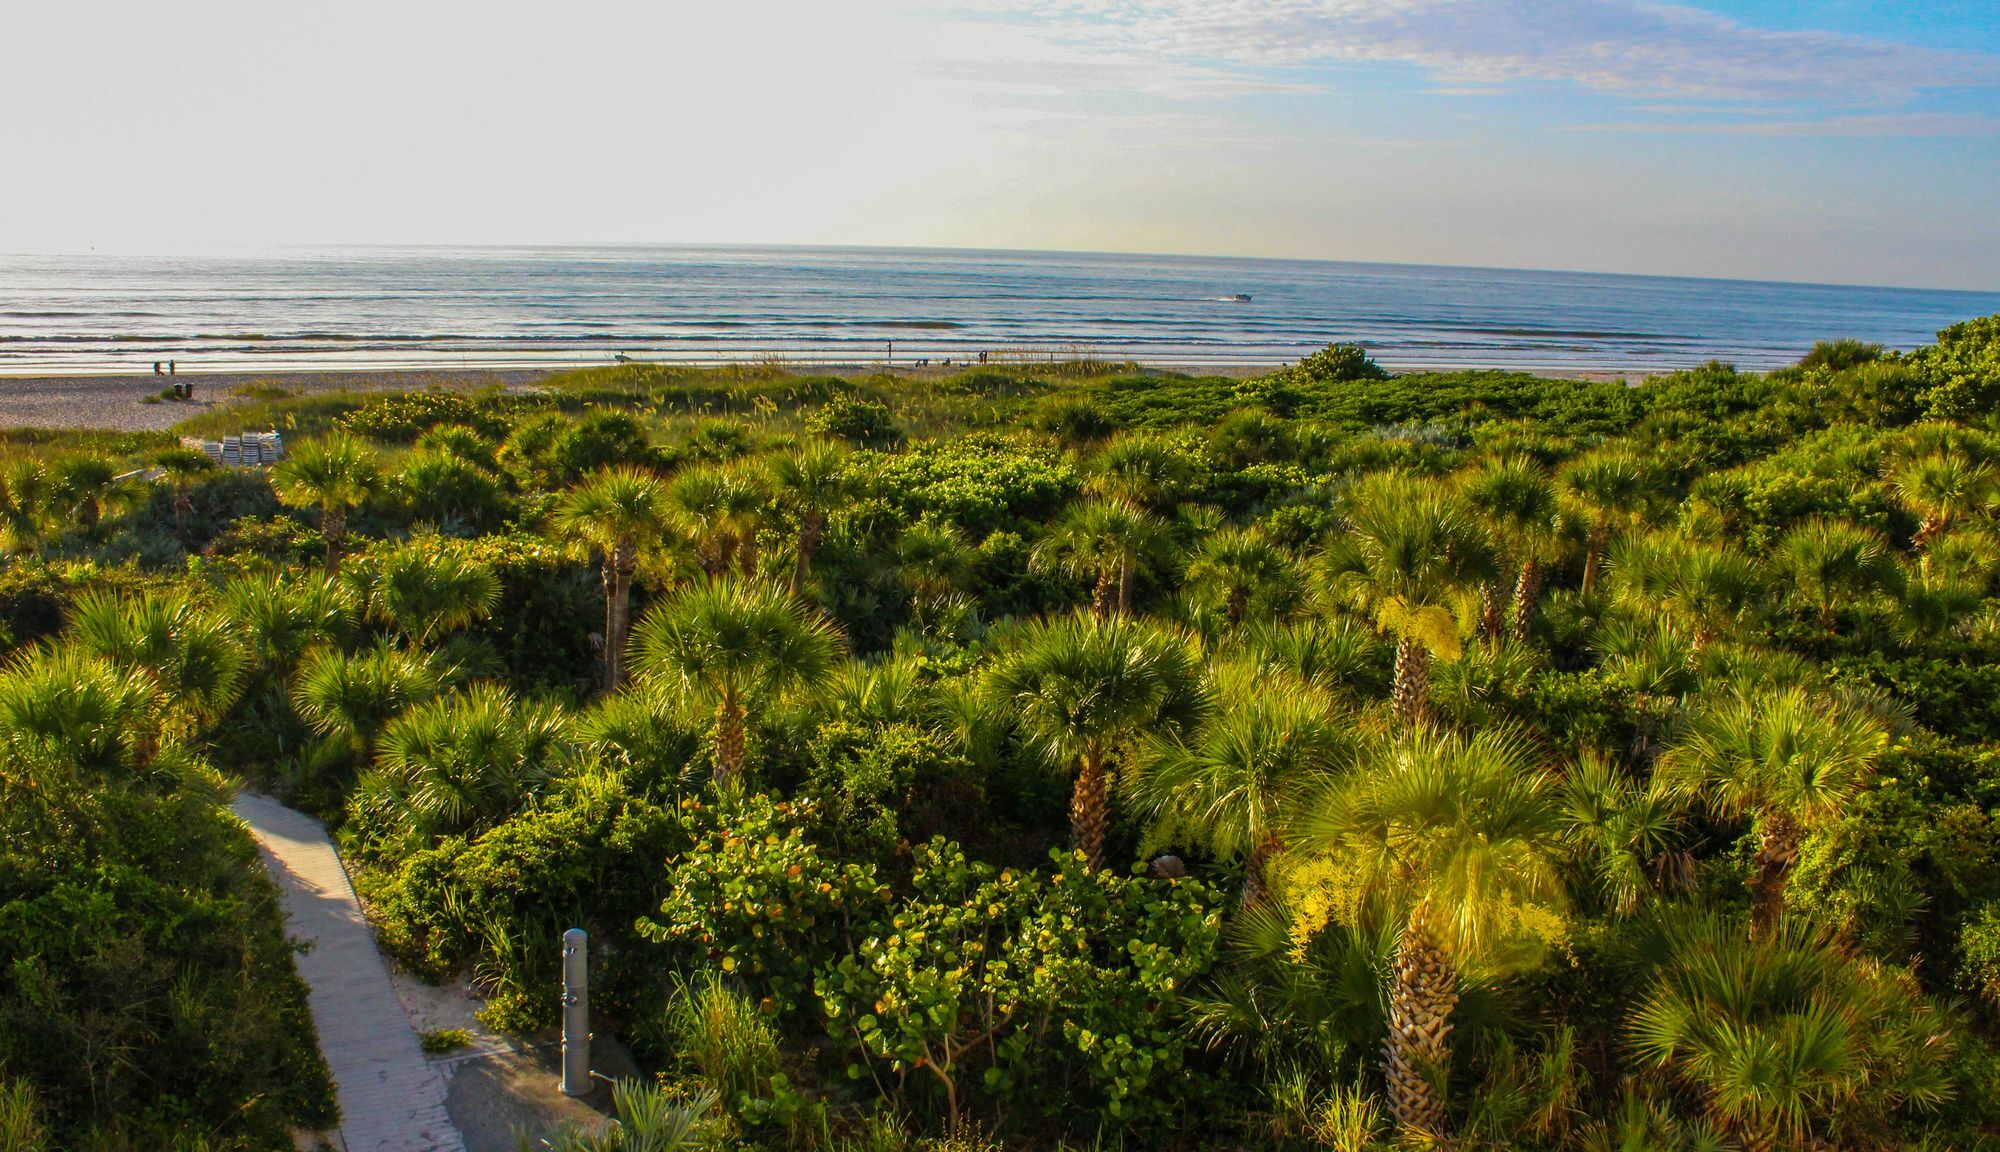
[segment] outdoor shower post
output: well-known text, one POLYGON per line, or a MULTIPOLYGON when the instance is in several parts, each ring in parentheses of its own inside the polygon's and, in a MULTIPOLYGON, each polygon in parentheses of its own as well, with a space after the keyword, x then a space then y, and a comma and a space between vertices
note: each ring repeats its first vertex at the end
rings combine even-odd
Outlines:
POLYGON ((592 1092, 587 982, 587 933, 578 927, 565 931, 563 938, 563 985, 562 1073, 561 1092, 575 1098, 592 1092))

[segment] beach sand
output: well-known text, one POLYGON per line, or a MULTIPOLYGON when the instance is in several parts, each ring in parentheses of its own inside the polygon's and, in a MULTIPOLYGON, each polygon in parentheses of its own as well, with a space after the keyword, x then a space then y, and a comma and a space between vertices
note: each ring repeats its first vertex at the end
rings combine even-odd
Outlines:
POLYGON ((553 373, 542 370, 496 371, 429 370, 425 371, 363 371, 254 374, 212 374, 12 377, 0 378, 0 428, 60 428, 129 431, 163 431, 197 414, 231 402, 239 391, 279 387, 293 394, 335 391, 385 391, 429 388, 525 387, 553 373), (146 402, 177 383, 194 386, 194 399, 146 402))
MULTIPOLYGON (((417 390, 432 387, 464 389, 498 386, 511 390, 525 389, 556 373, 557 369, 483 370, 364 370, 262 373, 182 373, 172 377, 152 374, 0 377, 0 428, 94 429, 120 431, 163 431, 194 415, 231 402, 240 392, 277 387, 295 395, 313 392, 417 390), (194 385, 194 399, 146 402, 177 383, 194 385)), ((1639 382, 1644 373, 1548 369, 1538 373, 1555 378, 1639 382)), ((799 370, 842 375, 863 375, 881 371, 881 365, 815 365, 799 370)), ((915 368, 897 365, 896 376, 944 377, 963 370, 964 366, 915 368)), ((1204 373, 1240 377, 1271 371, 1271 364, 1203 368, 1204 373)))

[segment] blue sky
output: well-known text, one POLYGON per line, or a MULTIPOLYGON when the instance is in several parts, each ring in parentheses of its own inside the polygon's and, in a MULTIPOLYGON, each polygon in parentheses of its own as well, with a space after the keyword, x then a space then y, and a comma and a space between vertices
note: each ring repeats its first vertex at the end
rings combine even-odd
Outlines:
POLYGON ((1768 0, 1676 5, 1610 0, 744 0, 726 5, 589 0, 558 6, 503 0, 355 0, 336 6, 77 0, 16 10, 0 52, 0 100, 17 113, 8 152, 19 170, 0 185, 0 250, 164 249, 321 243, 688 242, 848 243, 1155 251, 1541 267, 1993 289, 2000 278, 2000 15, 1992 0, 1904 4, 1768 0))

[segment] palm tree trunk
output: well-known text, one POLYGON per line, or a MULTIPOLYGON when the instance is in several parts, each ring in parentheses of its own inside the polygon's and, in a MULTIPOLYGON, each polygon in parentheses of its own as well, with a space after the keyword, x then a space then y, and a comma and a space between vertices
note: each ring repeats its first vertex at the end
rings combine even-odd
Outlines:
POLYGON ((1230 589, 1226 602, 1225 611, 1227 623, 1233 627, 1240 623, 1246 611, 1248 596, 1247 591, 1239 586, 1230 589))
POLYGON ((742 780, 746 759, 744 713, 740 702, 733 693, 726 692, 716 708, 714 718, 715 762, 715 778, 718 784, 732 785, 742 780))
POLYGON ((1134 576, 1134 565, 1128 556, 1121 563, 1118 590, 1118 607, 1120 616, 1130 616, 1132 611, 1134 576))
POLYGON ((346 509, 342 507, 329 504, 322 507, 322 532, 325 543, 325 567, 328 575, 338 575, 341 557, 341 548, 345 534, 346 509))
POLYGON ((1081 758, 1079 774, 1074 787, 1071 808, 1073 845, 1085 854, 1088 869, 1093 873, 1102 870, 1104 834, 1108 816, 1108 790, 1102 755, 1095 752, 1085 752, 1081 758))
POLYGON ((794 596, 802 595, 808 578, 811 557, 815 551, 823 530, 823 521, 817 516, 802 517, 799 535, 797 542, 794 568, 789 588, 794 596))
POLYGON ((1594 590, 1600 576, 1604 555, 1608 544, 1609 526, 1607 522, 1592 525, 1589 531, 1581 591, 1587 596, 1594 590))
POLYGON ((1514 591, 1512 633, 1516 641, 1527 642, 1534 609, 1538 599, 1541 585, 1541 569, 1537 559, 1530 557, 1523 563, 1514 591))
POLYGON ((1785 889, 1798 854, 1799 829, 1789 816, 1781 813, 1772 813, 1765 816, 1755 859, 1756 872, 1751 881, 1752 895, 1752 934, 1754 938, 1764 938, 1777 928, 1783 917, 1785 889))
POLYGON ((629 637, 631 580, 636 568, 636 545, 621 540, 607 558, 606 584, 607 588, 606 651, 606 691, 616 691, 623 684, 625 677, 625 646, 629 637))
POLYGON ((1479 625, 1479 635, 1482 640, 1490 642, 1498 639, 1503 631, 1505 605, 1502 594, 1503 582, 1498 579, 1481 584, 1481 611, 1479 625))
POLYGON ((1268 893, 1267 875, 1270 862, 1282 846, 1276 836, 1268 836, 1256 844, 1246 861, 1245 875, 1240 897, 1240 908, 1247 909, 1260 904, 1268 893))
POLYGON ((1427 713, 1428 679, 1431 652, 1411 636, 1399 636, 1396 649, 1392 703, 1395 713, 1406 726, 1415 726, 1423 721, 1427 713))
POLYGON ((192 503, 187 484, 177 484, 175 488, 174 507, 178 534, 185 538, 189 519, 192 509, 192 503))
POLYGON ((1450 1018, 1458 1000, 1455 968, 1448 954, 1440 948, 1424 924, 1424 910, 1418 909, 1404 929, 1393 964, 1389 1001, 1389 1024, 1383 1051, 1383 1071, 1392 1115, 1403 1131, 1439 1137, 1445 1135, 1446 1115, 1445 1099, 1441 1090, 1450 1057, 1449 1037, 1453 1029, 1450 1018))
POLYGON ((1099 578, 1094 590, 1092 608, 1093 615, 1099 618, 1108 618, 1111 614, 1117 592, 1116 573, 1109 570, 1099 573, 1099 578))

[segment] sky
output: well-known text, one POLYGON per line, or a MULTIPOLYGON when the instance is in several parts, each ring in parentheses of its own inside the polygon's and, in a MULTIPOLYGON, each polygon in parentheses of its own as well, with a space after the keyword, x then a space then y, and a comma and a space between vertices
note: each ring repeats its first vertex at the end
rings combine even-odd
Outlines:
POLYGON ((795 243, 1154 252, 1542 268, 1997 290, 2000 283, 2000 11, 1993 0, 1707 0, 1695 5, 1606 0, 542 0, 347 0, 333 5, 219 0, 0 0, 0 252, 169 252, 331 244, 795 243))

